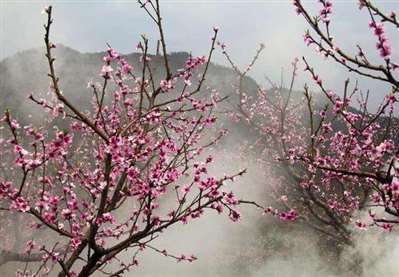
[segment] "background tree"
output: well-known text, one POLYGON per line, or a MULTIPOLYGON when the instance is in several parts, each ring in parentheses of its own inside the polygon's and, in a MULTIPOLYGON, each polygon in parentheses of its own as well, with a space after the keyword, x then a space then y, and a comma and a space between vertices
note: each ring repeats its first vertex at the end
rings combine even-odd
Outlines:
POLYGON ((283 220, 293 220, 297 218, 308 226, 316 230, 326 239, 341 247, 352 244, 351 233, 347 226, 349 217, 355 210, 348 207, 347 213, 338 213, 330 202, 332 196, 336 197, 338 202, 344 202, 344 193, 352 193, 361 199, 363 204, 369 192, 350 187, 346 188, 344 183, 338 183, 332 187, 303 186, 308 180, 316 178, 319 184, 321 176, 308 171, 308 168, 290 160, 295 147, 299 146, 307 151, 311 151, 312 141, 308 135, 318 127, 318 132, 332 126, 339 130, 343 128, 342 123, 329 110, 323 98, 318 95, 314 101, 309 90, 306 86, 304 92, 294 91, 294 84, 297 73, 298 59, 292 63, 293 69, 288 89, 284 87, 282 82, 278 85, 266 77, 271 86, 267 89, 259 87, 254 95, 246 91, 242 83, 243 79, 255 63, 264 46, 261 46, 250 64, 245 71, 241 71, 232 60, 229 54, 223 49, 224 54, 238 75, 237 91, 239 95, 239 102, 237 106, 239 118, 248 124, 255 134, 256 139, 246 147, 244 156, 251 152, 261 164, 261 168, 264 172, 264 183, 270 187, 276 202, 273 207, 292 212, 280 214, 273 208, 267 208, 266 213, 279 214, 283 220), (316 114, 317 110, 321 114, 316 114))

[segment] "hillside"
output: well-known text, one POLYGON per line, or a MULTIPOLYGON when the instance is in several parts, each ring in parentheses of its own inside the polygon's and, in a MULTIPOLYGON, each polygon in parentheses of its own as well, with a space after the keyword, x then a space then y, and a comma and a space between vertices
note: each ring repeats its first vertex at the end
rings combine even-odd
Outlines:
MULTIPOLYGON (((48 70, 43 48, 37 48, 21 52, 0 62, 0 110, 10 109, 15 114, 22 119, 32 112, 35 117, 40 117, 40 111, 31 101, 26 101, 26 97, 32 92, 36 96, 48 97, 48 92, 49 80, 47 76, 48 70)), ((87 105, 91 96, 91 90, 87 88, 88 81, 101 81, 99 74, 102 64, 102 58, 105 52, 93 53, 82 53, 65 46, 60 45, 54 50, 56 59, 55 65, 57 73, 60 78, 60 84, 64 93, 73 103, 87 105)), ((207 77, 206 84, 219 91, 223 95, 234 95, 232 86, 235 80, 235 75, 232 70, 212 63, 209 69, 209 73, 207 77)), ((169 54, 170 65, 173 71, 183 67, 186 60, 189 54, 185 52, 169 54)), ((156 68, 162 68, 162 56, 151 56, 155 78, 159 80, 163 73, 156 68)), ((139 60, 140 55, 136 53, 126 55, 127 60, 134 66, 137 75, 140 76, 140 72, 136 69, 140 69, 139 60)), ((256 85, 254 79, 246 78, 246 86, 250 89, 256 89, 256 85)))

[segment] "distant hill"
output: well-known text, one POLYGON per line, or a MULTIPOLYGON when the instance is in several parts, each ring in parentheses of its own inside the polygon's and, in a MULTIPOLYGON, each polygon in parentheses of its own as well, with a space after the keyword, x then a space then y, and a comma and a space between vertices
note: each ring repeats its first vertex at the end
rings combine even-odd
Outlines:
MULTIPOLYGON (((10 109, 14 116, 23 122, 28 119, 28 114, 33 116, 28 120, 39 124, 45 114, 44 110, 25 98, 31 93, 38 97, 50 98, 54 95, 47 93, 50 81, 47 75, 48 69, 44 48, 36 48, 23 51, 5 59, 0 62, 0 115, 6 109, 10 109)), ((60 79, 60 86, 63 92, 71 102, 83 109, 89 108, 92 91, 87 87, 88 81, 102 81, 99 73, 103 63, 102 59, 106 52, 88 53, 83 53, 66 46, 58 45, 54 51, 56 72, 60 79)), ((237 75, 233 70, 227 67, 211 63, 208 72, 204 87, 208 86, 216 90, 223 96, 229 96, 229 99, 219 106, 219 111, 232 110, 236 108, 238 103, 238 96, 234 87, 237 82, 237 75)), ((169 61, 173 72, 183 67, 189 55, 186 51, 169 54, 169 61)), ((150 55, 155 82, 159 82, 164 75, 163 66, 163 57, 150 55)), ((233 133, 243 135, 247 138, 253 135, 246 124, 233 124, 225 118, 221 120, 233 133)), ((133 65, 137 76, 141 75, 139 62, 140 56, 139 52, 125 55, 129 63, 133 65)), ((249 94, 256 95, 257 84, 251 77, 245 77, 243 84, 244 90, 249 94)), ((316 106, 321 107, 328 103, 326 98, 320 94, 314 94, 313 98, 316 106)), ((299 101, 303 94, 299 91, 293 93, 293 101, 299 101)), ((354 112, 359 112, 353 108, 350 109, 354 112)), ((223 117, 223 113, 219 113, 219 117, 223 117)), ((287 89, 282 91, 287 94, 287 89)), ((384 118, 381 122, 385 122, 384 118)))
MULTIPOLYGON (((1 112, 8 108, 21 119, 25 118, 28 114, 32 113, 34 118, 40 118, 41 109, 37 107, 30 101, 26 101, 26 97, 31 93, 39 96, 48 98, 49 79, 47 75, 48 67, 44 53, 44 48, 38 48, 20 52, 0 62, 0 110, 1 112)), ((99 74, 101 67, 103 63, 102 58, 105 54, 104 52, 92 53, 82 53, 71 48, 62 45, 58 45, 54 52, 56 60, 55 63, 56 71, 60 79, 60 86, 66 96, 74 103, 85 106, 89 104, 92 93, 87 87, 88 81, 101 81, 99 74)), ((233 85, 236 79, 236 75, 231 69, 218 65, 212 63, 209 68, 206 84, 218 90, 223 95, 234 95, 233 85)), ((184 67, 184 63, 190 54, 186 52, 171 53, 169 57, 171 67, 173 71, 184 67)), ((164 72, 156 69, 162 68, 163 59, 162 56, 150 56, 153 63, 155 79, 160 80, 164 72)), ((132 53, 125 56, 130 63, 134 66, 137 75, 140 76, 139 53, 132 53)), ((256 82, 252 79, 248 77, 245 81, 247 87, 256 90, 256 82)))

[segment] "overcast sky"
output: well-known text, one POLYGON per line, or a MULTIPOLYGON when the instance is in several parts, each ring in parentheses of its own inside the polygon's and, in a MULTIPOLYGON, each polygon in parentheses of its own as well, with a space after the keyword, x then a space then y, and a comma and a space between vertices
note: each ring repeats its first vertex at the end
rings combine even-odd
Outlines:
MULTIPOLYGON (((307 56, 310 62, 318 71, 330 88, 338 90, 343 87, 343 80, 350 75, 335 64, 326 61, 303 44, 303 34, 307 27, 303 18, 296 16, 291 0, 228 0, 174 0, 160 0, 164 21, 166 37, 169 51, 191 51, 195 55, 203 55, 207 53, 213 26, 220 26, 220 40, 226 43, 231 54, 240 65, 245 65, 249 61, 260 42, 266 43, 266 48, 252 75, 261 83, 265 74, 278 81, 283 66, 288 75, 289 63, 296 57, 307 56)), ((107 42, 124 54, 135 50, 140 34, 145 34, 153 41, 152 45, 154 50, 157 37, 156 28, 145 13, 134 0, 130 1, 81 1, 77 0, 61 1, 18 1, 0 0, 0 60, 22 50, 42 45, 43 25, 46 17, 40 13, 44 6, 50 4, 54 6, 55 23, 53 29, 53 40, 83 52, 104 51, 107 42)), ((332 30, 341 48, 353 49, 357 43, 374 53, 376 40, 367 26, 369 20, 366 11, 359 11, 356 0, 335 0, 332 30)), ((382 9, 387 11, 394 10, 399 14, 399 0, 376 1, 382 9)), ((380 95, 386 88, 374 82, 361 81, 361 88, 368 88, 380 95)), ((394 51, 394 58, 398 60, 399 38, 397 33, 390 36, 394 51)), ((304 1, 311 8, 319 8, 316 0, 304 1)), ((224 64, 225 60, 219 52, 213 61, 224 64)), ((300 88, 307 79, 302 72, 303 77, 296 85, 300 88)))

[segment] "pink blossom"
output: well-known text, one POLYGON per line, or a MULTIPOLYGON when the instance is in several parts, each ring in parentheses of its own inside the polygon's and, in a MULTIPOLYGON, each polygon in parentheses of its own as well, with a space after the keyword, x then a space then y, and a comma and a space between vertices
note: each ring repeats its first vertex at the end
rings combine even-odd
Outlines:
POLYGON ((105 78, 105 79, 109 79, 110 77, 110 73, 114 71, 113 70, 111 66, 109 65, 103 65, 102 69, 101 70, 101 76, 105 78))

